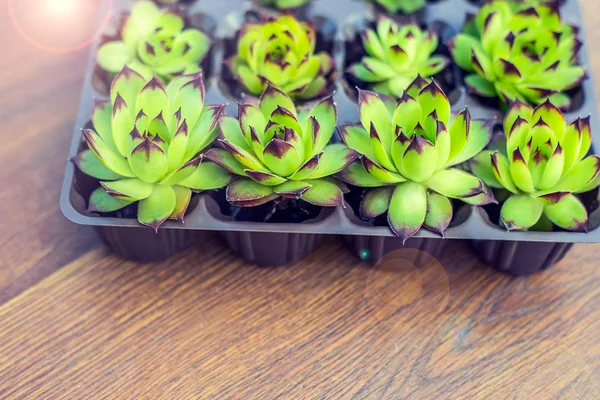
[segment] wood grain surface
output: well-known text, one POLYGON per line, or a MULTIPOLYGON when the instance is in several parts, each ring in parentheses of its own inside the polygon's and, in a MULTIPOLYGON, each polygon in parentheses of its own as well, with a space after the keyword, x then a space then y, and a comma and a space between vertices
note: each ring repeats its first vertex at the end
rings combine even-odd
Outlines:
MULTIPOLYGON (((556 268, 529 278, 513 278, 494 272, 476 260, 465 242, 451 243, 441 258, 420 270, 391 258, 373 270, 357 259, 339 240, 331 240, 294 267, 262 270, 242 262, 217 239, 201 242, 166 263, 143 265, 123 261, 105 251, 91 230, 68 223, 59 212, 58 198, 87 55, 86 50, 58 53, 38 48, 18 34, 3 1, 0 7, 0 95, 0 184, 0 399, 537 399, 600 399, 600 246, 578 245, 556 268)), ((592 48, 598 49, 600 4, 594 0, 582 0, 587 37, 592 48)), ((594 52, 592 59, 595 80, 600 83, 600 52, 594 52)))

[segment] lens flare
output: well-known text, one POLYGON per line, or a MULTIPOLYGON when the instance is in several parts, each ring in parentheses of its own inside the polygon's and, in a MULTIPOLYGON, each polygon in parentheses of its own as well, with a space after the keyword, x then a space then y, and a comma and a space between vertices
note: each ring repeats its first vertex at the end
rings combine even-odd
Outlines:
POLYGON ((28 42, 36 47, 49 52, 62 53, 77 51, 90 45, 102 32, 108 24, 113 6, 113 0, 31 0, 25 1, 7 0, 9 14, 12 24, 18 33, 28 42), (99 28, 95 28, 100 24, 99 28))

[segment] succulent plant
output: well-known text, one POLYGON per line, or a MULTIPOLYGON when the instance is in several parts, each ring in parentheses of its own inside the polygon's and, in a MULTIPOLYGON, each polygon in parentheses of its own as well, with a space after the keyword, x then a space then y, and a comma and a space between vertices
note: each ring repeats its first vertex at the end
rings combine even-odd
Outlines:
POLYGON ((242 29, 239 37, 237 54, 226 62, 232 73, 249 93, 258 96, 264 92, 268 85, 275 86, 292 97, 302 100, 307 100, 325 94, 332 82, 334 71, 334 61, 326 52, 315 53, 316 35, 311 23, 300 22, 290 15, 282 15, 262 24, 247 23, 242 29))
POLYGON ((542 5, 523 9, 517 12, 511 10, 510 3, 496 0, 483 5, 478 13, 466 26, 464 32, 458 35, 452 40, 450 45, 453 58, 458 65, 469 73, 465 78, 465 84, 472 93, 489 98, 499 97, 503 104, 507 105, 516 100, 535 105, 542 104, 547 97, 559 108, 569 108, 570 98, 565 91, 579 86, 586 77, 585 69, 577 64, 577 58, 581 45, 575 28, 561 21, 558 7, 550 5, 542 5))
POLYGON ((98 50, 97 59, 100 66, 105 70, 116 74, 126 65, 136 70, 148 79, 155 75, 159 76, 163 81, 167 82, 177 76, 195 73, 200 71, 200 64, 210 49, 210 39, 202 32, 196 29, 185 29, 183 17, 171 11, 161 11, 158 6, 149 1, 143 0, 133 4, 130 15, 126 20, 120 32, 120 40, 110 41, 102 45, 98 50))
POLYGON ((233 205, 244 207, 262 205, 279 198, 301 199, 311 204, 328 207, 344 205, 341 183, 330 177, 344 168, 358 157, 357 153, 342 144, 328 144, 336 127, 337 113, 332 97, 322 100, 313 108, 305 112, 298 112, 290 96, 270 85, 261 96, 259 106, 239 104, 239 119, 223 116, 219 122, 220 134, 220 141, 224 149, 213 148, 205 155, 209 159, 241 177, 228 186, 226 193, 227 199, 233 205))
POLYGON ((401 13, 402 14, 409 14, 413 13, 422 9, 426 6, 427 0, 367 0, 385 9, 388 13, 395 14, 401 13))
POLYGON ((433 55, 438 46, 438 37, 436 33, 428 31, 423 31, 416 25, 410 24, 400 27, 394 22, 388 18, 381 18, 377 24, 376 29, 366 29, 362 35, 363 47, 367 54, 360 62, 354 64, 349 68, 348 72, 362 81, 371 84, 374 91, 400 98, 409 85, 420 75, 427 78, 435 75, 442 71, 450 63, 446 57, 439 55, 433 55))
POLYGON ((416 234, 422 226, 442 235, 451 222, 453 211, 450 199, 457 199, 470 204, 481 205, 493 202, 492 194, 480 179, 456 166, 470 159, 486 147, 491 137, 491 125, 489 121, 472 119, 467 108, 453 119, 449 101, 444 93, 433 80, 430 84, 419 76, 398 102, 369 91, 359 91, 360 124, 341 126, 340 131, 342 139, 347 146, 361 154, 361 161, 356 161, 336 176, 344 181, 355 186, 368 188, 360 205, 360 216, 364 219, 372 219, 387 213, 388 222, 393 232, 404 241, 416 234))
POLYGON ((272 7, 281 10, 288 10, 297 8, 309 3, 312 0, 257 0, 259 4, 266 6, 272 7))
POLYGON ((508 1, 518 8, 522 8, 534 6, 545 4, 554 5, 560 4, 561 0, 510 0, 508 1))
POLYGON ((587 156, 591 143, 590 118, 578 119, 567 125, 564 117, 559 109, 548 100, 534 109, 522 102, 516 102, 509 110, 504 120, 505 146, 500 146, 500 150, 483 152, 471 161, 471 167, 474 173, 492 188, 505 189, 511 194, 501 208, 501 223, 509 230, 549 230, 552 224, 569 231, 582 231, 586 229, 588 219, 587 210, 575 194, 589 191, 599 186, 600 158, 596 156, 587 156))
POLYGON ((89 201, 89 212, 112 212, 138 202, 138 219, 141 224, 157 229, 167 219, 183 220, 193 191, 213 190, 223 187, 232 182, 233 176, 217 165, 204 159, 199 153, 213 142, 217 135, 216 124, 224 106, 204 106, 205 89, 201 73, 176 78, 166 87, 155 77, 148 81, 135 71, 124 67, 112 84, 110 101, 96 100, 92 118, 94 129, 82 130, 89 149, 80 153, 73 161, 82 172, 101 181, 101 187, 94 191, 89 201))

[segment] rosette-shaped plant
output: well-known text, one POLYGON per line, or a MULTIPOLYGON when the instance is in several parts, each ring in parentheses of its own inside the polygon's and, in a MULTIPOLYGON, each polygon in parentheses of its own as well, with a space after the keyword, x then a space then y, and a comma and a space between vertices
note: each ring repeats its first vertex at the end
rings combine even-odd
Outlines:
POLYGON ((262 5, 275 8, 281 10, 289 10, 297 8, 309 3, 312 0, 257 0, 258 3, 262 5))
POLYGON ((488 204, 494 199, 481 180, 456 166, 470 159, 484 149, 491 139, 491 124, 482 120, 472 120, 467 108, 452 119, 450 104, 446 96, 435 82, 428 83, 419 77, 410 87, 398 103, 371 92, 360 91, 359 102, 361 125, 345 125, 339 129, 345 145, 361 154, 361 158, 336 176, 347 183, 360 187, 373 188, 366 191, 360 206, 360 216, 364 219, 372 219, 387 213, 388 222, 394 233, 404 241, 416 234, 422 226, 442 235, 452 220, 453 210, 450 198, 476 205, 488 204))
POLYGON ((418 11, 422 9, 426 6, 426 0, 367 0, 381 7, 391 14, 411 14, 418 11))
POLYGON ((586 76, 585 69, 577 64, 577 57, 582 44, 577 38, 575 28, 562 22, 557 7, 550 5, 543 5, 523 9, 517 12, 512 11, 509 3, 502 1, 493 1, 483 5, 478 14, 465 26, 465 31, 454 38, 450 45, 453 58, 458 65, 469 73, 465 78, 465 84, 470 91, 480 96, 491 98, 498 96, 503 104, 507 105, 516 100, 535 105, 542 104, 547 97, 559 108, 569 108, 570 98, 565 91, 579 86, 586 76))
POLYGON ((423 31, 416 25, 410 24, 400 27, 394 22, 388 18, 382 18, 378 23, 376 29, 368 29, 362 34, 363 47, 367 54, 360 62, 353 65, 348 70, 354 77, 372 85, 373 90, 380 93, 400 98, 409 85, 420 75, 427 78, 437 74, 447 67, 449 61, 446 57, 439 55, 433 55, 438 46, 438 37, 436 33, 423 31))
POLYGON ((249 93, 258 96, 264 92, 268 85, 274 86, 286 93, 290 96, 302 100, 307 100, 325 94, 332 82, 334 70, 334 61, 326 52, 315 54, 316 34, 310 23, 297 21, 292 15, 283 15, 262 24, 246 24, 242 29, 239 37, 237 54, 227 60, 227 64, 234 76, 249 93))
POLYGON ((337 116, 336 107, 331 97, 324 99, 312 109, 301 114, 297 111, 290 97, 270 85, 261 97, 259 106, 239 104, 239 119, 225 116, 220 119, 220 141, 226 150, 214 148, 207 152, 206 157, 237 175, 242 177, 228 186, 226 194, 228 201, 232 204, 243 207, 257 206, 279 198, 301 199, 316 206, 344 206, 341 183, 329 177, 344 168, 357 158, 358 154, 342 144, 328 144, 336 126, 337 116))
POLYGON ((484 151, 470 162, 474 173, 492 188, 505 189, 511 194, 501 208, 501 223, 509 230, 549 230, 552 224, 569 231, 584 231, 587 227, 588 215, 585 207, 575 194, 589 191, 599 186, 600 160, 597 156, 587 156, 591 143, 590 118, 578 119, 567 125, 563 114, 551 102, 547 101, 534 109, 523 103, 517 102, 511 107, 504 120, 506 151, 484 151))
POLYGON ((89 201, 89 212, 112 212, 138 202, 138 219, 141 224, 157 229, 167 219, 183 220, 193 191, 211 190, 226 186, 234 177, 213 162, 204 161, 200 152, 213 142, 217 134, 215 127, 224 106, 204 106, 204 82, 200 73, 176 78, 166 87, 155 77, 148 81, 135 71, 125 67, 114 80, 111 91, 111 101, 96 101, 92 118, 94 130, 82 130, 89 149, 81 153, 73 160, 82 172, 101 181, 101 187, 94 191, 89 201))
POLYGON ((153 2, 142 0, 133 4, 130 15, 126 20, 120 33, 120 40, 110 41, 102 45, 98 50, 97 59, 100 66, 105 70, 116 74, 126 65, 136 70, 146 77, 151 78, 154 74, 159 76, 163 81, 167 82, 177 76, 195 73, 200 71, 200 64, 210 49, 210 39, 202 32, 196 29, 185 29, 183 17, 171 11, 162 11, 153 2))

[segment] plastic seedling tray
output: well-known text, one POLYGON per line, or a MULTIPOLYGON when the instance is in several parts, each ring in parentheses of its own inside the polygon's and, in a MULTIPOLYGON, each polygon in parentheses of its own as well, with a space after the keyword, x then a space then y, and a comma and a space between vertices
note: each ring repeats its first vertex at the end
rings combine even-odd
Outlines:
MULTIPOLYGON (((217 196, 206 192, 197 197, 198 205, 185 217, 185 224, 169 221, 160 228, 158 236, 150 228, 141 227, 135 218, 115 218, 86 213, 86 196, 81 187, 87 185, 72 163, 68 163, 61 196, 61 208, 67 218, 76 223, 95 227, 108 245, 122 256, 139 261, 150 261, 163 259, 189 245, 199 232, 219 232, 232 249, 248 260, 260 265, 281 265, 294 262, 314 249, 326 235, 342 235, 361 257, 373 263, 386 253, 403 246, 387 226, 377 226, 359 219, 351 206, 323 211, 318 218, 302 223, 275 223, 239 222, 222 213, 217 196)), ((508 232, 491 221, 487 209, 465 206, 455 209, 455 217, 443 240, 435 234, 423 229, 405 244, 437 255, 444 244, 453 239, 469 239, 480 257, 497 268, 513 274, 526 274, 546 268, 561 259, 573 243, 600 243, 599 213, 590 214, 590 233, 554 232, 508 232)), ((374 18, 379 11, 376 7, 358 0, 317 0, 298 11, 298 17, 314 20, 318 35, 318 46, 333 53, 338 69, 335 94, 339 117, 338 125, 359 122, 356 95, 344 71, 350 61, 344 56, 360 50, 361 43, 356 40, 356 27, 374 18)), ((227 104, 226 114, 237 116, 236 88, 222 63, 235 49, 237 32, 244 20, 252 19, 265 9, 250 1, 239 0, 199 1, 183 3, 180 7, 190 24, 215 35, 215 45, 203 67, 208 70, 206 104, 227 104)), ((461 30, 466 14, 477 12, 477 5, 466 0, 439 0, 430 3, 424 11, 412 16, 421 25, 439 28, 442 42, 461 30)), ((89 123, 94 98, 108 97, 106 82, 94 60, 97 49, 105 38, 100 37, 92 47, 69 157, 74 157, 82 147, 81 128, 89 123)), ((484 105, 464 91, 461 72, 452 65, 449 94, 455 112, 460 111, 466 104, 474 118, 495 118, 501 123, 503 115, 502 111, 484 105)), ((592 80, 588 78, 574 94, 574 107, 566 114, 568 122, 579 116, 591 115, 593 143, 600 143, 600 133, 592 80)), ((576 0, 568 0, 560 7, 563 20, 581 28, 580 11, 576 0)), ((117 17, 130 9, 133 0, 114 0, 112 13, 117 17)), ((583 48, 580 54, 580 63, 589 69, 588 48, 582 31, 583 48)), ((594 194, 587 199, 591 210, 598 197, 594 194)), ((106 27, 107 36, 114 35, 114 28, 106 27)), ((407 20, 406 15, 397 20, 407 20)))

